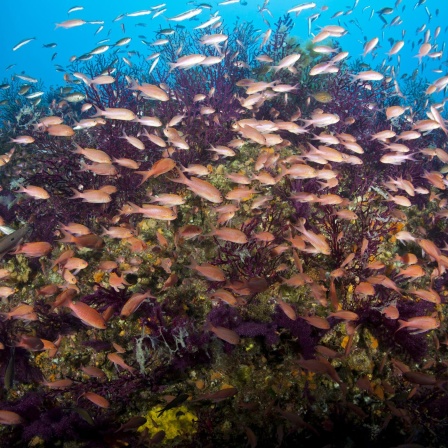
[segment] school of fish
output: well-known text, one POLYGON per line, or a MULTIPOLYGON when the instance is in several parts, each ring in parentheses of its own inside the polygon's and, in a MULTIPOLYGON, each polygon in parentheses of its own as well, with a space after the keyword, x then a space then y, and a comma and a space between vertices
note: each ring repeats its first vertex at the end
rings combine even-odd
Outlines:
MULTIPOLYGON (((347 336, 342 351, 320 344, 314 359, 297 359, 298 369, 324 375, 341 387, 343 383, 332 361, 349 356, 362 330, 361 316, 355 311, 357 302, 372 300, 387 291, 394 299, 377 307, 380 314, 397 323, 395 333, 430 334, 436 346, 448 345, 445 313, 447 286, 437 293, 433 284, 445 277, 448 267, 448 242, 440 248, 425 229, 411 224, 421 202, 434 204, 434 222, 445 222, 448 217, 448 148, 444 145, 413 150, 415 141, 440 132, 446 142, 448 132, 444 109, 448 83, 447 62, 434 71, 433 81, 421 92, 425 118, 416 119, 418 104, 408 103, 402 89, 400 53, 409 46, 422 73, 428 63, 444 59, 445 43, 437 40, 443 33, 441 26, 433 26, 439 15, 421 0, 414 5, 397 0, 394 7, 375 10, 376 6, 358 0, 344 10, 309 2, 283 8, 300 27, 309 30, 310 47, 316 56, 311 65, 303 65, 304 54, 301 50, 276 60, 264 50, 271 47, 275 30, 268 0, 253 13, 259 14, 265 26, 257 35, 257 62, 268 76, 260 81, 255 75, 236 81, 234 98, 240 103, 243 118, 228 123, 234 137, 223 144, 202 148, 211 154, 212 163, 181 165, 176 155, 191 150, 189 136, 182 124, 187 112, 173 116, 169 122, 131 110, 114 106, 101 108, 87 101, 82 88, 100 91, 115 85, 118 75, 112 70, 94 74, 65 70, 64 80, 69 87, 60 106, 76 107, 81 112, 74 125, 55 115, 40 117, 34 129, 55 139, 72 139, 72 157, 79 161, 80 169, 106 181, 99 189, 92 183, 73 190, 67 201, 82 201, 94 209, 108 205, 118 193, 115 181, 121 169, 131 170, 147 193, 147 203, 127 202, 114 212, 113 222, 97 230, 76 222, 62 222, 56 230, 61 238, 55 243, 29 240, 33 224, 0 221, 5 235, 0 241, 0 290, 2 319, 22 321, 25 329, 40 317, 32 305, 34 296, 49 297, 50 313, 70 313, 95 335, 137 315, 141 304, 194 277, 203 284, 211 307, 225 303, 228 307, 245 308, 259 293, 271 295, 271 307, 278 307, 290 321, 303 320, 316 330, 328 331, 333 325, 342 325, 347 336), (350 133, 350 127, 358 118, 348 110, 345 118, 327 110, 339 99, 327 91, 309 90, 304 106, 280 117, 271 109, 271 119, 260 118, 260 111, 280 100, 287 106, 300 88, 300 74, 307 73, 308 79, 328 79, 347 69, 347 59, 360 57, 359 71, 350 74, 350 83, 372 92, 387 85, 401 102, 378 111, 386 115, 383 128, 368 136, 350 133), (158 291, 141 288, 130 295, 116 317, 112 308, 101 312, 80 300, 87 290, 88 276, 95 272, 100 284, 117 292, 130 287, 126 275, 138 272, 144 253, 156 244, 164 255, 160 262, 165 274, 158 291), (274 270, 280 279, 272 284, 261 278, 229 278, 227 266, 201 253, 201 244, 229 247, 241 255, 258 247, 283 260, 274 270), (420 164, 428 166, 422 179, 378 174, 379 181, 364 197, 341 190, 342 169, 356 170, 365 163, 367 152, 383 170, 420 164), (40 259, 43 277, 56 272, 61 280, 43 285, 31 292, 26 303, 15 301, 18 293, 7 260, 16 256, 40 259), (285 223, 285 230, 271 227, 249 229, 246 222, 253 216, 275 212, 282 202, 301 204, 320 214, 325 209, 332 220, 319 223, 312 216, 285 223), (378 209, 378 217, 358 247, 352 247, 333 270, 316 274, 323 261, 334 258, 348 236, 342 229, 335 240, 326 222, 343 229, 360 221, 371 203, 378 209), (98 142, 83 148, 76 139, 82 133, 112 123, 124 127, 119 140, 138 150, 139 158, 113 157, 98 142), (338 40, 359 26, 348 18, 354 11, 370 15, 370 20, 385 22, 381 36, 364 35, 357 56, 342 50, 338 40), (391 228, 389 236, 398 249, 388 257, 365 257, 373 245, 368 236, 383 219, 391 228), (407 318, 399 316, 400 300, 432 303, 436 312, 407 318), (90 258, 90 251, 100 251, 109 240, 118 240, 134 256, 90 258), (407 7, 423 12, 425 21, 416 37, 401 17, 407 7), (208 222, 203 226, 193 217, 185 222, 184 213, 189 204, 200 204, 208 222), (286 185, 305 185, 310 180, 318 187, 309 192, 301 188, 280 200, 277 192, 286 185), (305 311, 289 298, 298 289, 308 291, 311 305, 305 311), (145 219, 154 220, 153 241, 145 239, 137 223, 145 219), (365 273, 343 291, 342 287, 350 269, 365 273), (150 150, 159 156, 149 169, 139 168, 150 150), (392 27, 401 30, 401 40, 387 37, 392 27), (281 75, 296 76, 297 82, 285 83, 281 75), (237 159, 244 160, 244 169, 233 170, 237 159), (366 148, 367 144, 380 148, 374 155, 366 148), (138 130, 131 133, 123 130, 128 123, 138 130), (403 118, 408 125, 404 131, 399 124, 403 118), (330 12, 331 23, 323 22, 330 12), (304 142, 296 147, 290 140, 304 142), (374 70, 371 55, 377 58, 374 70)), ((128 92, 141 104, 175 104, 177 87, 157 80, 159 71, 218 70, 230 54, 229 35, 218 11, 228 6, 241 7, 240 0, 229 0, 212 5, 190 2, 190 8, 179 14, 170 14, 170 4, 160 4, 141 11, 121 12, 112 23, 72 18, 74 13, 87 17, 88 5, 71 7, 68 19, 57 22, 55 34, 98 24, 95 36, 108 27, 121 26, 124 36, 119 41, 101 40, 86 54, 66 62, 82 62, 114 51, 118 62, 133 70, 131 39, 124 32, 135 16, 147 23, 166 20, 169 28, 158 31, 153 42, 141 37, 150 79, 126 76, 128 92), (204 54, 184 54, 181 45, 171 60, 166 50, 181 21, 195 32, 204 54)), ((441 387, 447 376, 424 372, 432 367, 410 367, 390 357, 387 361, 395 375, 415 387, 441 387)), ((44 352, 55 361, 65 334, 50 342, 25 330, 14 343, 32 354, 44 352)), ((136 376, 138 368, 131 351, 114 342, 104 364, 136 376)), ((34 148, 35 139, 24 130, 16 134, 0 160, 0 168, 14 164, 17 156, 34 148)), ((246 338, 234 330, 205 321, 203 331, 237 350, 246 338)), ((213 91, 194 92, 201 120, 222 124, 221 110, 210 102, 213 91)), ((24 182, 11 191, 19 201, 23 196, 39 203, 53 200, 46 186, 24 182)), ((39 387, 68 391, 75 381, 61 374, 43 381, 39 387)), ((90 390, 81 396, 104 410, 113 406, 113 397, 90 390)), ((0 425, 20 425, 25 420, 17 413, 0 409, 0 425)), ((95 364, 82 363, 83 376, 100 377, 106 373, 95 364)), ((37 107, 43 99, 44 92, 24 90, 23 95, 37 107)), ((243 47, 240 54, 231 55, 235 65, 251 69, 243 47)), ((37 43, 37 38, 25 38, 12 47, 14 53, 37 43)), ((371 381, 363 377, 356 386, 374 395, 371 381)), ((30 85, 38 81, 26 75, 15 76, 30 85)), ((252 432, 246 431, 251 446, 257 445, 252 432)), ((286 410, 278 410, 285 419, 292 421, 286 410)))

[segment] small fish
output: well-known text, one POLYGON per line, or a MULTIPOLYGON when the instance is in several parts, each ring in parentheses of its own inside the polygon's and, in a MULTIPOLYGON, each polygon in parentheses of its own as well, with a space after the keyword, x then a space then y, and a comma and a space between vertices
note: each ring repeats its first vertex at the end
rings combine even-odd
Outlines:
POLYGON ((296 12, 296 15, 300 14, 301 11, 314 8, 316 7, 316 3, 314 2, 310 2, 306 3, 303 3, 296 6, 288 10, 287 13, 291 13, 296 12))
POLYGON ((165 411, 178 407, 184 403, 189 397, 189 395, 185 393, 182 393, 178 395, 159 411, 157 417, 160 417, 165 411))
POLYGON ((4 376, 4 387, 8 390, 13 388, 14 381, 14 377, 15 355, 15 347, 11 347, 10 350, 10 356, 7 367, 6 368, 4 376))
POLYGON ((100 395, 97 394, 93 392, 86 392, 79 397, 83 397, 87 399, 96 405, 102 408, 109 408, 110 404, 110 402, 106 399, 100 395))
POLYGON ((195 260, 191 258, 191 264, 187 267, 194 270, 204 277, 208 280, 216 282, 222 282, 226 280, 225 274, 223 270, 217 266, 207 263, 201 265, 197 264, 195 260))
POLYGON ((135 113, 130 110, 123 108, 109 108, 107 107, 103 110, 99 109, 95 104, 94 106, 98 112, 92 117, 103 116, 110 119, 117 120, 130 121, 135 119, 136 117, 135 113))
POLYGON ((135 369, 127 364, 123 359, 118 353, 110 353, 106 356, 111 362, 117 366, 119 366, 125 370, 129 371, 130 373, 134 373, 135 369))
POLYGON ((21 41, 12 48, 12 52, 13 51, 19 50, 18 49, 36 39, 34 36, 33 38, 31 38, 25 39, 21 41))
POLYGON ((22 186, 15 192, 19 193, 23 193, 28 195, 36 199, 48 199, 50 196, 48 192, 44 189, 41 187, 30 185, 26 187, 22 186))
POLYGON ((167 19, 167 20, 172 21, 177 21, 177 22, 189 19, 194 17, 198 15, 202 12, 202 8, 194 8, 196 9, 192 9, 180 14, 167 19))
POLYGON ((27 257, 40 257, 46 255, 51 251, 52 247, 50 243, 46 242, 42 242, 32 242, 26 243, 21 246, 14 251, 13 254, 23 254, 27 257))
POLYGON ((369 71, 360 72, 356 75, 350 75, 352 76, 354 81, 358 80, 365 81, 379 81, 383 79, 384 79, 384 75, 378 72, 371 70, 367 70, 369 71))
POLYGON ((294 308, 289 304, 282 300, 283 299, 277 298, 277 302, 280 308, 288 318, 294 321, 297 319, 297 314, 294 308))
POLYGON ((397 332, 405 328, 408 328, 412 330, 411 334, 418 334, 426 332, 435 329, 439 328, 440 322, 436 318, 429 316, 419 316, 408 319, 408 321, 398 320, 399 324, 399 328, 395 331, 397 332))
POLYGON ((393 13, 394 9, 389 7, 385 7, 376 12, 378 13, 376 14, 383 15, 389 15, 393 13))
POLYGON ((106 323, 104 319, 100 313, 96 310, 85 303, 80 301, 76 302, 72 302, 71 298, 67 298, 58 306, 64 306, 70 308, 73 315, 82 321, 86 325, 98 329, 106 329, 106 323))
POLYGON ((210 323, 206 323, 206 330, 212 331, 218 338, 223 340, 228 343, 234 345, 238 345, 240 342, 240 338, 238 334, 234 331, 230 329, 224 327, 218 326, 214 326, 210 323))
POLYGON ((140 182, 140 186, 142 184, 151 177, 157 177, 170 171, 174 169, 176 165, 175 160, 168 158, 164 158, 155 162, 151 169, 147 171, 136 171, 135 173, 142 176, 142 181, 140 182))
POLYGON ((216 203, 221 203, 223 199, 222 195, 218 189, 208 182, 194 177, 192 177, 189 179, 178 169, 176 169, 179 176, 178 178, 168 178, 173 182, 179 183, 183 184, 194 193, 199 196, 211 202, 216 203))
POLYGON ((151 14, 152 11, 150 10, 142 10, 138 11, 130 13, 129 13, 124 14, 128 17, 137 17, 151 14))
POLYGON ((67 29, 76 27, 81 26, 87 23, 86 21, 79 19, 71 19, 60 23, 56 23, 56 28, 63 28, 67 29))
POLYGON ((194 29, 203 29, 213 25, 220 20, 221 20, 221 18, 218 14, 218 16, 213 17, 205 22, 195 27, 194 29))
POLYGON ((22 423, 23 423, 23 421, 22 417, 18 414, 14 412, 5 410, 0 410, 0 424, 7 425, 18 425, 22 423))
POLYGON ((38 81, 38 79, 24 74, 23 73, 21 74, 15 74, 14 77, 29 82, 33 83, 37 83, 38 81))
POLYGON ((85 100, 86 97, 85 94, 78 92, 74 92, 64 97, 64 100, 69 101, 67 102, 76 103, 85 100))
POLYGON ((144 293, 134 293, 127 301, 123 306, 122 311, 121 309, 120 316, 127 317, 137 310, 140 305, 148 298, 154 298, 154 297, 149 290, 144 293))
POLYGON ((369 53, 375 48, 379 41, 379 39, 377 36, 369 41, 364 45, 364 49, 363 56, 364 57, 369 53))
POLYGON ((215 402, 219 402, 224 400, 225 399, 232 397, 238 393, 238 389, 231 387, 226 387, 216 392, 212 392, 201 395, 195 398, 194 401, 207 400, 209 400, 215 402))
POLYGON ((359 319, 359 315, 355 313, 350 311, 342 310, 338 310, 340 311, 333 312, 328 314, 329 317, 332 317, 348 321, 354 321, 359 319))
POLYGON ((328 321, 324 318, 317 316, 307 316, 309 317, 302 316, 298 316, 305 320, 312 326, 321 329, 326 330, 330 329, 330 325, 328 321))
POLYGON ((126 214, 124 215, 133 214, 142 214, 147 217, 150 218, 170 221, 176 219, 177 215, 173 210, 167 207, 148 204, 144 204, 142 208, 132 202, 128 202, 128 203, 124 205, 119 214, 126 214))

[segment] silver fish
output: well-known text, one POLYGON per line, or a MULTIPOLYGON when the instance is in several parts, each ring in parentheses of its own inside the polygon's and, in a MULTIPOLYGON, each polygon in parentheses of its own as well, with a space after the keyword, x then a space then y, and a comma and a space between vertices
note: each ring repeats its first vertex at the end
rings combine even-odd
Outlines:
POLYGON ((0 239, 0 260, 5 255, 12 250, 21 243, 30 229, 30 225, 26 225, 8 235, 0 239))

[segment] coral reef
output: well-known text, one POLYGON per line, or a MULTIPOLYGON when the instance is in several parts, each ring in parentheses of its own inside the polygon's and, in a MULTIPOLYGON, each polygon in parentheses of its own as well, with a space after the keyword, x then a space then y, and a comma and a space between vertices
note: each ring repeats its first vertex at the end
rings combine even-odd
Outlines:
MULTIPOLYGON (((19 141, 2 144, 8 161, 2 155, 0 205, 3 230, 30 225, 29 236, 18 242, 7 236, 2 239, 0 348, 0 379, 4 386, 0 399, 0 439, 10 447, 45 446, 249 446, 445 446, 448 430, 444 417, 447 409, 446 332, 447 273, 446 174, 445 132, 441 123, 413 139, 404 140, 426 116, 427 109, 418 96, 422 84, 406 79, 407 101, 418 100, 412 113, 398 116, 388 123, 387 108, 406 105, 404 99, 394 94, 394 84, 383 75, 374 89, 368 79, 353 79, 353 73, 383 69, 332 59, 334 55, 317 53, 313 42, 302 43, 292 35, 293 21, 288 14, 277 21, 263 49, 251 23, 237 23, 230 31, 219 25, 218 31, 229 35, 223 51, 200 43, 208 35, 202 30, 176 29, 151 76, 143 56, 130 64, 102 54, 74 61, 65 79, 66 85, 50 92, 40 103, 14 102, 2 114, 4 135, 19 141), (193 64, 186 70, 174 66, 182 42, 183 54, 220 59, 208 65, 193 64), (310 71, 319 64, 339 69, 320 77, 310 71), (286 65, 291 54, 300 62, 286 65)), ((20 84, 16 80, 3 99, 19 95, 20 84)))

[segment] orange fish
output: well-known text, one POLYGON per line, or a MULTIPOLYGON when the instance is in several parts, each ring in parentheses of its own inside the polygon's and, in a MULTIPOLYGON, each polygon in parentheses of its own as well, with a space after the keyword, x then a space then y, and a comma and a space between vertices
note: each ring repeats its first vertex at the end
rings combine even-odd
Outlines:
POLYGON ((192 225, 187 225, 182 227, 181 227, 176 234, 177 237, 186 240, 192 239, 196 237, 202 233, 202 229, 198 226, 192 225))
POLYGON ((28 195, 36 199, 48 199, 50 196, 48 192, 43 188, 37 186, 29 185, 26 187, 21 186, 16 192, 19 193, 23 193, 28 195))
POLYGON ((0 313, 0 314, 5 320, 12 319, 18 319, 25 320, 27 319, 23 319, 28 315, 29 315, 34 312, 34 307, 30 305, 26 304, 21 304, 16 307, 10 311, 6 313, 4 312, 0 313))
POLYGON ((72 257, 65 261, 63 265, 65 269, 71 271, 71 270, 75 270, 77 272, 73 273, 76 275, 80 270, 84 269, 88 266, 88 262, 87 261, 77 257, 72 257))
POLYGON ((41 339, 36 337, 24 335, 23 334, 19 336, 19 340, 15 345, 16 347, 20 347, 30 351, 39 351, 44 350, 44 345, 41 339))
POLYGON ((311 231, 306 230, 304 226, 305 219, 301 218, 297 227, 294 227, 302 233, 302 238, 313 246, 313 248, 307 248, 303 250, 309 253, 321 253, 326 255, 330 255, 331 251, 330 247, 327 242, 325 236, 321 234, 318 235, 311 231))
POLYGON ((70 249, 63 252, 58 256, 56 260, 53 261, 51 266, 50 269, 52 269, 58 264, 65 264, 70 258, 74 257, 75 253, 73 250, 70 249))
POLYGON ((398 320, 399 324, 399 327, 396 332, 405 328, 408 328, 416 331, 411 332, 411 334, 417 334, 426 332, 440 327, 440 322, 436 318, 429 316, 418 316, 409 319, 408 321, 398 320))
POLYGON ((40 257, 46 255, 51 251, 52 247, 50 243, 46 242, 34 242, 30 243, 26 243, 24 244, 13 252, 10 253, 15 254, 23 254, 27 257, 40 257))
POLYGON ((394 305, 390 305, 388 306, 383 308, 381 311, 382 314, 389 319, 394 319, 392 320, 398 319, 399 315, 399 313, 398 308, 394 305))
POLYGON ((106 374, 99 368, 94 366, 82 366, 81 369, 86 375, 96 378, 106 378, 106 374))
POLYGON ((340 310, 335 312, 329 313, 329 317, 332 317, 344 320, 351 321, 358 320, 359 316, 355 313, 350 311, 342 310, 340 310))
POLYGON ((74 135, 75 131, 70 126, 63 124, 59 124, 57 125, 53 125, 48 127, 46 130, 47 133, 52 136, 60 136, 69 137, 74 135))
POLYGON ((230 242, 240 244, 246 244, 248 241, 246 235, 240 230, 228 227, 222 227, 217 229, 213 229, 211 233, 204 236, 214 236, 219 239, 230 242))
POLYGON ((190 190, 197 195, 211 202, 216 203, 220 203, 223 201, 223 197, 218 189, 208 182, 192 176, 189 180, 178 168, 177 172, 179 176, 178 178, 170 178, 170 180, 174 182, 183 184, 190 190))
POLYGON ((66 298, 60 306, 65 306, 71 309, 73 315, 80 319, 82 322, 88 326, 99 329, 106 329, 106 323, 104 319, 98 311, 86 304, 80 301, 76 302, 72 302, 70 298, 66 298))
POLYGON ((331 327, 330 326, 329 322, 324 318, 317 316, 306 316, 308 317, 302 316, 298 316, 305 320, 312 326, 321 329, 327 330, 331 327))
POLYGON ((205 263, 199 266, 194 259, 191 259, 191 263, 188 267, 194 270, 207 279, 207 280, 221 282, 226 280, 225 274, 222 269, 209 263, 205 263))
POLYGON ((271 242, 275 240, 275 235, 270 232, 266 231, 259 232, 254 235, 253 238, 261 242, 267 242, 265 243, 271 242))
POLYGON ((398 275, 405 277, 412 278, 417 278, 421 277, 425 275, 425 272, 420 265, 412 265, 402 269, 398 272, 398 275))
POLYGON ((14 412, 5 410, 0 410, 0 424, 5 425, 18 425, 22 423, 23 421, 22 417, 18 414, 14 412))
POLYGON ((207 323, 206 326, 206 330, 212 331, 219 338, 230 344, 234 345, 238 345, 240 342, 240 338, 238 334, 234 331, 227 328, 218 326, 216 327, 211 324, 212 323, 207 323))
POLYGON ((171 209, 167 207, 157 205, 147 204, 143 204, 143 208, 131 202, 129 202, 121 209, 120 214, 130 215, 128 214, 142 214, 149 218, 157 219, 167 221, 173 220, 177 218, 177 214, 171 209))
POLYGON ((130 373, 134 373, 135 369, 127 364, 123 359, 118 353, 108 353, 107 358, 114 364, 121 367, 125 370, 129 371, 130 373))
POLYGON ((174 160, 169 158, 163 158, 154 163, 150 170, 146 171, 135 171, 136 173, 141 175, 142 177, 140 184, 141 185, 147 180, 151 177, 157 177, 170 171, 175 168, 176 164, 174 160))
POLYGON ((61 230, 65 237, 58 242, 74 243, 77 247, 95 248, 97 249, 102 247, 104 243, 103 239, 96 235, 92 233, 85 235, 75 236, 63 230, 61 230))
POLYGON ((56 380, 51 382, 47 381, 46 380, 42 382, 43 385, 48 387, 52 389, 65 389, 69 387, 73 384, 73 381, 69 379, 63 379, 59 380, 56 380))
POLYGON ((280 308, 285 314, 288 318, 292 320, 296 320, 297 319, 297 315, 296 312, 292 306, 282 300, 283 299, 278 298, 277 301, 278 304, 280 308))
POLYGON ((134 232, 130 229, 123 227, 116 227, 113 226, 108 229, 102 227, 103 231, 104 232, 100 235, 103 236, 107 235, 111 238, 115 238, 120 239, 129 238, 133 236, 134 232))
POLYGON ((94 105, 97 111, 97 113, 91 117, 103 116, 110 119, 128 121, 134 120, 136 117, 135 113, 127 109, 121 108, 105 108, 105 110, 101 110, 96 106, 94 105))
POLYGON ((360 282, 356 287, 354 291, 357 294, 362 294, 364 295, 371 296, 375 295, 375 290, 374 286, 370 283, 366 282, 360 282))
POLYGON ((71 234, 78 236, 90 234, 92 233, 90 229, 84 225, 78 223, 70 222, 69 224, 65 225, 61 223, 60 224, 60 228, 71 234))
POLYGON ((125 289, 125 286, 129 286, 129 282, 128 284, 123 276, 118 276, 115 272, 111 272, 109 276, 109 285, 117 292, 121 289, 125 289))
POLYGON ((251 199, 254 194, 258 193, 258 191, 253 188, 242 187, 238 187, 228 192, 225 198, 229 200, 234 200, 238 202, 242 201, 246 201, 250 199, 251 199))
POLYGON ((83 148, 77 144, 75 142, 76 148, 76 150, 72 151, 76 154, 81 154, 87 159, 93 162, 109 164, 113 163, 112 162, 110 157, 108 154, 101 150, 90 148, 83 148))
POLYGON ((122 309, 120 315, 126 317, 130 315, 135 312, 142 303, 148 298, 154 298, 149 290, 147 292, 143 293, 135 293, 127 300, 122 309))
POLYGON ((99 203, 99 204, 111 202, 112 198, 107 192, 100 190, 86 190, 80 193, 77 189, 72 188, 74 195, 68 199, 83 199, 83 202, 92 203, 99 203))
POLYGON ((37 292, 39 295, 46 296, 51 296, 55 294, 59 291, 59 286, 57 285, 45 285, 38 289, 37 292))
POLYGON ((417 289, 413 290, 409 290, 409 293, 413 294, 424 300, 432 303, 439 304, 441 303, 441 299, 439 294, 437 292, 430 288, 429 290, 417 289))
POLYGON ((110 404, 108 400, 101 396, 93 392, 87 392, 83 394, 79 397, 83 397, 87 399, 98 406, 104 408, 109 408, 110 404))

